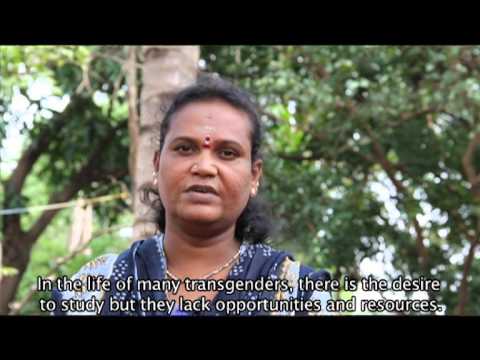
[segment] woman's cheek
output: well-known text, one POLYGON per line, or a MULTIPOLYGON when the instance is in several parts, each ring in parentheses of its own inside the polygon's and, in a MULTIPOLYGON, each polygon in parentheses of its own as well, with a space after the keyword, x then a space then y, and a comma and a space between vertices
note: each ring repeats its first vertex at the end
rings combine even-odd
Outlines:
POLYGON ((248 202, 249 192, 249 179, 248 174, 240 174, 236 171, 231 178, 232 179, 231 184, 229 188, 229 192, 226 197, 227 201, 235 204, 239 207, 241 202, 242 204, 248 202))
POLYGON ((166 156, 161 165, 159 170, 160 178, 159 183, 163 188, 165 195, 169 195, 176 191, 181 184, 183 184, 183 180, 188 174, 186 165, 179 165, 179 163, 174 161, 169 157, 166 156))
POLYGON ((174 179, 171 178, 171 174, 166 175, 165 173, 161 174, 160 173, 159 188, 159 192, 161 200, 165 207, 168 208, 170 203, 175 202, 175 193, 174 189, 176 188, 174 179))

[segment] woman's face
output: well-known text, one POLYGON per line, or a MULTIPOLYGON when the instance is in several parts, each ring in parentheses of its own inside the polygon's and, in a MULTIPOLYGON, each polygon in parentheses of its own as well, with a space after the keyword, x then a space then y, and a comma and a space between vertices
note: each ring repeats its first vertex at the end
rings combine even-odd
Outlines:
POLYGON ((252 129, 248 115, 221 100, 209 100, 190 103, 174 114, 161 153, 155 155, 154 165, 158 175, 158 188, 161 199, 166 211, 167 225, 169 220, 178 221, 182 224, 209 225, 228 227, 234 224, 247 204, 248 200, 256 191, 262 170, 262 160, 256 160, 252 165, 250 136, 252 129))

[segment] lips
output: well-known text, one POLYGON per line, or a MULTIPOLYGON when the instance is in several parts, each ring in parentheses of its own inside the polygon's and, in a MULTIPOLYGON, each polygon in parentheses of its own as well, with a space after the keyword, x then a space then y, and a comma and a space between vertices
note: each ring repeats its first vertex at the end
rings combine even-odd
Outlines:
POLYGON ((186 191, 187 192, 193 192, 198 193, 209 194, 218 195, 218 193, 213 187, 206 185, 192 185, 194 186, 190 186, 186 191))

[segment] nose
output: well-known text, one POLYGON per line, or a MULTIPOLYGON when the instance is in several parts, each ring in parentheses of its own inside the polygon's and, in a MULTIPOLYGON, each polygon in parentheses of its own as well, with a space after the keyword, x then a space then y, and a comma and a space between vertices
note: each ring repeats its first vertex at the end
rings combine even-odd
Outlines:
POLYGON ((196 162, 192 166, 191 170, 192 174, 203 177, 212 177, 218 175, 218 169, 212 158, 208 151, 202 151, 202 154, 198 157, 196 162))

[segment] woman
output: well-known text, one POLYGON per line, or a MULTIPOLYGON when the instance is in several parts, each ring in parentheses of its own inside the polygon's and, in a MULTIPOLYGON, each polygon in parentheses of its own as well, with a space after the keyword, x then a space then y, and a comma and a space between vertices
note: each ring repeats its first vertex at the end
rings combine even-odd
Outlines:
POLYGON ((156 211, 159 233, 149 239, 136 242, 121 255, 106 255, 84 266, 74 278, 85 280, 87 276, 103 276, 111 281, 112 289, 104 291, 54 292, 54 300, 78 299, 87 300, 94 298, 106 300, 103 309, 90 312, 106 315, 130 314, 139 315, 220 315, 303 314, 324 312, 329 293, 324 291, 305 289, 298 286, 298 279, 324 280, 330 278, 326 271, 317 272, 294 261, 291 255, 262 244, 270 234, 271 223, 257 196, 262 175, 263 164, 260 151, 262 136, 261 124, 254 104, 246 93, 220 78, 204 77, 192 86, 180 92, 174 99, 165 116, 161 126, 159 150, 154 154, 152 188, 144 187, 144 200, 156 211), (157 280, 157 284, 171 284, 173 288, 150 289, 138 286, 138 279, 157 280), (180 301, 202 299, 208 305, 201 310, 179 307, 180 301), (321 303, 321 307, 293 308, 285 304, 294 300, 321 303), (200 279, 199 288, 188 287, 190 279, 200 279), (129 280, 132 288, 122 291, 116 288, 129 280), (136 305, 129 308, 117 309, 120 301, 136 305), (225 286, 235 284, 246 286, 248 281, 251 287, 232 289, 225 286), (147 300, 157 305, 147 308, 138 304, 147 300), (235 309, 224 309, 226 303, 240 305, 235 309), (270 287, 257 286, 260 280, 270 282, 270 287), (285 307, 274 308, 275 300, 284 302, 285 307), (263 307, 254 305, 262 302, 263 307))

